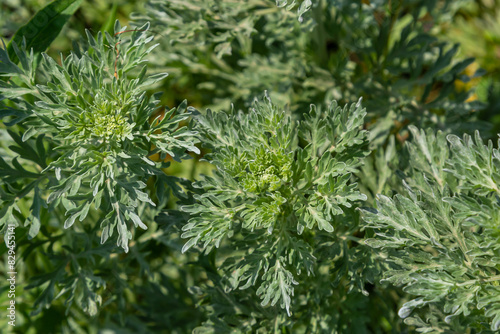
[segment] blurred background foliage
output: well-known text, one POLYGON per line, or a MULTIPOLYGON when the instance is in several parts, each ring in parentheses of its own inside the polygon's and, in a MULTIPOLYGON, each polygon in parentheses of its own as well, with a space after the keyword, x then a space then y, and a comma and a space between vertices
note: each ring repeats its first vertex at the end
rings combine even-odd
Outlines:
MULTIPOLYGON (((112 32, 114 23, 116 19, 120 20, 124 25, 129 22, 129 17, 131 12, 143 11, 146 0, 115 0, 109 1, 85 0, 75 14, 69 20, 57 38, 52 44, 47 53, 52 56, 57 58, 60 52, 67 53, 72 47, 72 42, 82 40, 82 36, 85 36, 85 29, 89 29, 94 35, 99 31, 105 31, 112 32)), ((6 44, 18 29, 29 21, 33 16, 36 13, 51 2, 50 0, 4 0, 0 2, 0 35, 4 40, 6 44)))
POLYGON ((500 105, 500 29, 500 2, 497 0, 473 1, 458 12, 455 19, 449 24, 443 27, 443 35, 453 41, 461 44, 461 55, 475 58, 477 63, 473 65, 479 67, 485 70, 484 75, 480 78, 467 83, 468 87, 476 86, 476 95, 479 100, 486 103, 485 107, 481 112, 481 118, 491 122, 493 137, 496 137, 496 133, 500 132, 500 118, 498 112, 500 105))
MULTIPOLYGON (((401 146, 408 137, 407 125, 430 126, 454 133, 470 132, 476 128, 484 128, 483 138, 496 138, 500 126, 500 0, 406 1, 403 7, 396 1, 367 0, 359 1, 327 0, 304 16, 304 22, 298 22, 296 13, 277 8, 273 1, 214 1, 193 0, 189 1, 126 0, 106 1, 90 0, 83 3, 47 52, 53 56, 69 51, 73 41, 79 41, 86 28, 93 32, 110 31, 116 18, 124 25, 149 21, 160 45, 151 61, 152 72, 169 72, 169 77, 154 90, 164 92, 163 101, 167 106, 175 106, 185 99, 196 108, 247 109, 254 97, 268 89, 275 104, 288 104, 297 117, 313 102, 325 105, 333 98, 342 104, 355 101, 361 95, 369 113, 367 127, 371 132, 374 152, 360 173, 360 188, 365 194, 388 193, 398 188, 389 170, 405 167, 404 157, 397 157, 394 146, 401 146)), ((20 252, 18 296, 18 324, 14 333, 185 333, 200 325, 206 314, 216 314, 215 306, 227 297, 223 292, 224 283, 214 270, 218 266, 211 255, 181 254, 180 224, 168 212, 159 210, 144 210, 145 220, 156 221, 147 232, 136 233, 128 255, 119 253, 111 244, 100 245, 99 240, 89 239, 96 231, 58 230, 45 215, 41 234, 34 245, 26 239, 23 230, 18 231, 17 239, 20 252), (27 283, 39 280, 50 282, 50 275, 58 275, 61 263, 71 263, 76 274, 87 265, 86 261, 93 262, 93 269, 107 283, 103 293, 103 312, 93 318, 75 306, 66 313, 65 297, 44 301, 47 285, 27 290, 27 283), (30 314, 34 302, 42 306, 51 305, 50 309, 30 314), (87 253, 84 257, 74 259, 71 254, 87 253), (190 289, 197 281, 200 288, 190 289)), ((348 315, 364 314, 357 322, 359 333, 399 333, 407 331, 394 311, 406 301, 400 290, 368 285, 370 296, 344 294, 338 298, 350 298, 348 315)), ((6 41, 39 10, 50 2, 46 0, 3 0, 0 5, 0 35, 6 41)), ((193 180, 201 173, 208 173, 211 167, 196 158, 179 164, 173 163, 166 173, 193 180)), ((249 317, 247 324, 235 315, 233 320, 238 326, 251 328, 259 318, 249 317)), ((230 298, 241 307, 248 301, 235 294, 230 298)), ((0 332, 7 332, 6 317, 0 318, 0 332)), ((0 154, 5 154, 9 139, 4 135, 0 154)), ((5 290, 1 292, 0 305, 7 301, 5 290)), ((353 324, 339 323, 339 330, 353 324)), ((29 206, 20 208, 26 215, 29 206)))

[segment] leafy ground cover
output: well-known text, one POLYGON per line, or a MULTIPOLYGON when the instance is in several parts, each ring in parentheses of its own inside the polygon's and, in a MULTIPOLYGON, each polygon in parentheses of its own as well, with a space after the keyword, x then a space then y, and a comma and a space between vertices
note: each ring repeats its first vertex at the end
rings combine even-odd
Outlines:
POLYGON ((16 286, 13 298, 8 284, 1 288, 0 305, 8 305, 15 297, 16 313, 15 328, 4 315, 0 320, 1 332, 46 333, 491 333, 500 329, 499 197, 500 161, 498 146, 500 86, 499 81, 498 1, 411 0, 383 1, 164 0, 101 2, 69 0, 18 2, 11 0, 1 4, 0 25, 5 44, 0 50, 0 228, 4 236, 0 269, 7 275, 11 266, 8 256, 15 252, 16 286))

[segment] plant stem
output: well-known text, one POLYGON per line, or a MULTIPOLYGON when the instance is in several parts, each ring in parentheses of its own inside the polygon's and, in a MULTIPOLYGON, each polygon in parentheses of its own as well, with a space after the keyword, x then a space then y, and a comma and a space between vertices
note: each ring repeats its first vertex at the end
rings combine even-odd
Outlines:
POLYGON ((319 65, 324 68, 327 68, 328 62, 328 56, 326 46, 326 36, 323 19, 324 15, 323 8, 323 2, 324 1, 320 0, 313 6, 312 11, 313 15, 316 25, 314 32, 315 33, 314 38, 316 43, 317 57, 319 65))

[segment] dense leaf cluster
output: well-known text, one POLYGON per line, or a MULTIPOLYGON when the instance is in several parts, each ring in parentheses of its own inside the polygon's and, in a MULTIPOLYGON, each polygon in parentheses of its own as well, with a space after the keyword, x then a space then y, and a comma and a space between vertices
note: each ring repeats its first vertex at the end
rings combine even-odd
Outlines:
POLYGON ((499 191, 498 187, 500 160, 499 152, 491 142, 485 145, 477 131, 474 138, 466 134, 462 139, 454 135, 445 136, 442 132, 424 131, 412 127, 413 141, 407 145, 412 163, 410 174, 405 177, 406 192, 392 198, 380 195, 377 200, 377 211, 364 209, 363 216, 369 227, 376 229, 376 237, 365 241, 370 245, 386 252, 389 269, 384 272, 384 279, 396 285, 404 286, 405 291, 416 298, 404 304, 399 313, 406 323, 420 327, 422 332, 430 332, 446 328, 460 333, 469 328, 497 331, 500 327, 500 309, 497 301, 500 295, 498 287, 499 274, 498 247, 499 191))
POLYGON ((366 113, 359 103, 341 108, 334 101, 324 113, 312 106, 304 121, 294 123, 288 113, 274 105, 267 96, 265 101, 256 101, 251 111, 246 114, 233 112, 229 114, 207 111, 206 115, 197 117, 205 143, 209 144, 213 152, 206 157, 217 168, 213 176, 206 176, 193 187, 203 189, 200 195, 195 195, 197 203, 181 208, 193 216, 183 228, 182 238, 190 238, 183 248, 183 252, 200 242, 207 251, 219 246, 225 237, 233 239, 231 246, 241 251, 226 259, 227 273, 231 273, 232 289, 243 289, 258 284, 257 294, 261 297, 263 306, 278 303, 291 315, 291 298, 294 294, 294 286, 299 284, 301 272, 313 276, 317 266, 313 253, 315 231, 334 232, 333 217, 343 214, 343 207, 351 208, 353 202, 367 199, 356 188, 356 183, 351 182, 352 175, 361 162, 361 158, 367 154, 367 131, 360 130, 366 113))
MULTIPOLYGON (((498 145, 480 139, 488 135, 476 112, 484 107, 469 88, 481 71, 471 70, 472 59, 458 58, 459 47, 438 37, 440 32, 470 0, 354 1, 332 0, 207 0, 149 0, 145 13, 132 15, 135 26, 128 28, 115 24, 113 33, 87 33, 87 42, 75 43, 71 52, 57 60, 37 51, 47 48, 67 14, 63 8, 52 23, 57 29, 43 39, 20 41, 21 32, 33 27, 30 21, 0 53, 0 200, 0 230, 5 234, 8 225, 16 227, 19 279, 28 283, 17 301, 22 329, 39 328, 39 332, 210 333, 488 333, 500 330, 499 282, 500 156, 498 145), (151 46, 150 22, 159 43, 151 46), (163 109, 161 99, 179 107, 163 109), (63 312, 59 310, 61 296, 65 296, 63 312), (50 311, 62 316, 54 322, 50 311), (151 88, 167 94, 149 94, 151 88), (107 241, 117 232, 116 243, 107 241)), ((57 0, 38 15, 43 16, 56 7, 76 9, 81 1, 57 0)))
POLYGON ((264 90, 270 90, 270 95, 277 103, 288 104, 297 115, 314 100, 326 106, 333 98, 341 103, 349 103, 363 96, 375 144, 382 144, 393 133, 400 133, 409 123, 421 127, 434 126, 446 131, 463 131, 485 125, 471 122, 475 116, 473 112, 483 107, 478 102, 468 101, 471 91, 456 89, 456 81, 467 82, 482 72, 464 74, 464 70, 474 59, 457 60, 458 46, 434 37, 440 23, 448 23, 456 11, 469 1, 315 1, 300 24, 295 14, 276 7, 274 1, 172 1, 154 0, 147 3, 147 15, 135 15, 136 23, 151 21, 162 41, 155 58, 155 67, 167 69, 175 78, 168 83, 169 90, 190 95, 190 100, 213 109, 229 109, 232 103, 238 109, 247 110, 255 96, 259 96, 264 90))
MULTIPOLYGON (((47 245, 48 257, 55 264, 47 268, 47 274, 35 277, 26 290, 46 285, 36 301, 32 314, 36 314, 60 296, 68 294, 66 302, 68 309, 75 302, 86 312, 95 315, 102 300, 100 292, 107 282, 123 284, 122 280, 108 272, 117 262, 111 256, 112 247, 105 241, 118 231, 117 245, 128 252, 131 236, 130 225, 144 229, 153 221, 151 206, 164 206, 169 196, 168 186, 172 187, 175 194, 181 194, 177 178, 167 175, 162 171, 169 163, 152 161, 150 157, 159 152, 163 158, 167 155, 178 161, 188 157, 187 150, 197 152, 195 133, 179 124, 189 117, 185 103, 159 114, 159 95, 150 97, 145 91, 146 87, 163 78, 167 74, 146 75, 145 58, 154 47, 148 46, 152 38, 147 32, 147 25, 138 29, 128 30, 117 23, 115 36, 98 34, 96 40, 90 33, 84 52, 78 46, 66 57, 61 56, 60 64, 43 53, 36 71, 33 51, 27 52, 24 45, 12 44, 21 65, 12 62, 5 49, 0 49, 0 71, 5 80, 0 81, 0 108, 4 124, 11 127, 5 140, 9 150, 3 150, 0 158, 1 196, 2 203, 0 225, 4 233, 9 225, 27 227, 28 240, 37 237, 40 241, 34 245, 47 245), (53 227, 69 228, 78 222, 92 225, 64 235, 51 235, 47 230, 53 227), (59 242, 63 243, 63 251, 50 251, 59 242), (154 192, 145 184, 150 177, 155 185, 154 192), (94 240, 99 232, 101 245, 94 240)), ((26 258, 33 249, 31 245, 24 254, 26 258)), ((140 256, 141 267, 145 260, 140 256)))
MULTIPOLYGON (((3 208, 10 217, 16 200, 34 192, 32 215, 25 223, 30 223, 30 237, 36 236, 40 227, 40 207, 50 205, 49 211, 60 204, 66 208, 68 218, 64 224, 65 229, 71 227, 76 220, 83 221, 91 208, 107 213, 101 224, 102 229, 101 240, 105 242, 116 228, 118 232, 118 245, 128 251, 128 241, 132 238, 127 225, 130 221, 136 227, 147 228, 138 215, 137 208, 141 203, 155 204, 144 190, 146 176, 156 176, 157 183, 166 183, 166 178, 160 166, 147 157, 158 151, 164 155, 168 154, 178 161, 185 156, 185 150, 200 152, 194 145, 196 140, 194 134, 185 127, 178 128, 180 122, 188 118, 189 114, 185 112, 185 104, 162 115, 155 115, 159 106, 158 96, 149 97, 144 91, 146 87, 164 78, 167 74, 146 75, 145 58, 154 47, 146 46, 153 38, 147 35, 148 25, 132 31, 116 25, 115 36, 98 34, 96 39, 88 33, 88 50, 82 51, 78 48, 62 59, 60 65, 53 59, 44 54, 40 65, 44 78, 36 79, 33 55, 13 44, 22 67, 11 62, 5 50, 0 50, 0 72, 12 79, 1 82, 1 99, 10 99, 3 107, 2 117, 9 117, 8 125, 20 124, 23 129, 22 138, 14 132, 9 132, 17 145, 10 148, 20 155, 9 162, 1 159, 4 182, 9 184, 24 180, 30 180, 22 189, 13 188, 4 198, 12 203, 3 208), (127 74, 142 64, 142 68, 136 77, 128 78, 127 74), (26 160, 23 167, 19 162, 19 158, 26 160), (47 153, 46 141, 51 151, 47 153)), ((161 200, 165 195, 160 192, 156 195, 161 200)))

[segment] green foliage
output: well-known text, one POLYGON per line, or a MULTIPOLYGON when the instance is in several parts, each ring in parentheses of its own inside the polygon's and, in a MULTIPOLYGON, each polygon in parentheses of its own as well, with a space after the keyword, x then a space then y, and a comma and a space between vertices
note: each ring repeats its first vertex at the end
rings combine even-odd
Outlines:
MULTIPOLYGON (((144 189, 147 185, 142 181, 149 176, 156 176, 158 182, 166 182, 161 163, 152 162, 147 157, 159 151, 164 156, 168 154, 178 161, 186 157, 185 150, 200 152, 195 146, 194 133, 185 127, 179 127, 179 123, 189 116, 185 111, 185 103, 158 116, 149 122, 159 107, 157 97, 150 98, 144 91, 146 87, 163 78, 166 74, 147 75, 144 64, 135 78, 126 78, 130 71, 141 65, 152 48, 145 45, 153 39, 146 33, 148 26, 129 32, 117 24, 115 28, 115 36, 98 34, 97 39, 88 34, 89 43, 87 52, 76 49, 59 64, 45 54, 40 65, 46 82, 36 84, 33 52, 27 53, 23 43, 21 51, 14 42, 13 46, 23 67, 19 67, 10 60, 5 51, 0 51, 0 72, 7 76, 15 76, 19 81, 18 85, 14 80, 2 83, 2 99, 9 98, 11 105, 4 105, 1 117, 9 117, 8 125, 20 124, 25 128, 22 137, 14 132, 9 132, 16 144, 10 149, 19 154, 9 163, 2 159, 4 182, 14 184, 20 180, 26 181, 27 185, 6 194, 4 198, 12 203, 34 191, 32 214, 25 223, 30 225, 30 237, 36 236, 40 227, 40 205, 49 206, 49 211, 62 204, 65 208, 67 217, 63 228, 70 228, 77 219, 82 223, 90 210, 102 210, 108 214, 100 223, 102 229, 101 240, 103 244, 117 229, 119 246, 128 252, 128 242, 132 237, 127 225, 129 222, 143 229, 147 228, 136 213, 140 202, 156 205, 144 189), (26 160, 24 167, 19 164, 18 159, 26 160), (45 145, 50 139, 50 153, 45 145), (41 197, 48 195, 46 202, 41 197)), ((156 194, 160 201, 165 194, 156 194)))
POLYGON ((17 62, 18 60, 15 50, 14 44, 20 45, 25 38, 27 50, 33 49, 34 53, 44 52, 58 35, 67 21, 79 7, 83 0, 58 0, 52 2, 37 13, 27 24, 20 28, 12 38, 8 46, 8 50, 9 56, 13 62, 17 62))
POLYGON ((274 101, 291 106, 293 112, 298 114, 314 100, 326 106, 333 99, 346 103, 363 96, 368 112, 367 118, 376 144, 384 143, 392 133, 403 134, 407 124, 423 127, 431 126, 456 133, 486 125, 474 122, 475 111, 483 107, 476 101, 467 101, 471 94, 470 90, 460 91, 455 88, 455 79, 467 80, 477 73, 463 74, 464 69, 473 59, 456 59, 459 48, 434 36, 433 32, 453 19, 453 15, 466 1, 358 1, 316 1, 301 24, 295 14, 276 8, 274 1, 172 1, 154 0, 147 4, 147 15, 134 15, 137 24, 150 21, 161 36, 161 45, 157 50, 155 66, 169 71, 175 78, 167 83, 168 91, 187 93, 191 102, 217 109, 229 109, 231 104, 244 111, 262 91, 269 90, 274 101))
MULTIPOLYGON (((498 246, 500 155, 497 145, 480 139, 493 137, 483 120, 495 119, 495 92, 486 92, 484 84, 473 90, 485 72, 445 36, 459 18, 483 1, 419 0, 405 1, 283 0, 149 0, 143 13, 133 15, 133 28, 122 27, 115 19, 124 16, 125 7, 139 9, 140 2, 121 0, 89 10, 93 3, 74 1, 55 1, 36 15, 0 52, 0 230, 7 237, 7 225, 15 226, 18 283, 16 287, 17 331, 25 333, 391 333, 490 333, 500 330, 498 246), (75 39, 78 26, 91 26, 86 42, 74 43, 72 51, 53 59, 58 43, 42 54, 68 20, 66 37, 75 39), (25 32, 55 7, 58 19, 42 26, 37 38, 25 32), (91 15, 109 8, 110 15, 91 15)), ((494 76, 489 72, 486 80, 495 88, 494 76)), ((0 331, 10 330, 3 316, 0 331)), ((0 262, 0 271, 8 272, 7 262, 0 262)), ((0 254, 7 254, 7 245, 1 244, 0 254)), ((2 292, 0 305, 10 301, 2 292)))
MULTIPOLYGON (((26 290, 44 287, 34 304, 31 314, 36 315, 62 295, 68 295, 65 303, 68 312, 74 302, 85 312, 95 316, 102 301, 102 291, 107 284, 123 290, 124 279, 108 271, 119 262, 111 253, 116 250, 106 240, 118 231, 117 245, 127 252, 130 248, 129 241, 132 237, 130 226, 146 229, 169 197, 170 190, 178 197, 185 196, 178 183, 183 181, 162 172, 170 164, 163 161, 167 155, 178 162, 189 157, 187 151, 198 152, 196 134, 182 123, 189 117, 185 102, 176 108, 159 113, 159 93, 150 97, 144 90, 167 74, 146 75, 145 58, 155 46, 148 45, 152 38, 148 33, 148 25, 130 31, 116 22, 114 36, 98 34, 96 39, 88 32, 88 43, 82 49, 78 46, 66 57, 61 56, 60 64, 45 54, 36 70, 33 49, 28 53, 25 45, 12 44, 20 63, 20 67, 10 59, 6 50, 0 48, 0 73, 11 80, 0 81, 1 117, 9 128, 7 141, 10 145, 0 158, 2 212, 1 229, 4 234, 8 224, 27 227, 27 241, 24 236, 17 242, 28 247, 22 257, 26 262, 34 247, 46 247, 42 262, 51 263, 44 274, 33 277, 26 290), (67 229, 81 223, 91 226, 77 227, 74 233, 50 235, 49 230, 55 227, 67 229), (161 157, 160 163, 149 159, 155 154, 161 157), (146 186, 149 178, 155 188, 146 186)), ((149 267, 140 251, 144 246, 138 241, 134 241, 132 261, 139 261, 141 274, 150 273, 149 267)), ((115 297, 123 305, 123 295, 115 297)))
POLYGON ((276 5, 279 7, 284 7, 288 10, 292 9, 297 8, 297 12, 299 19, 300 22, 304 21, 303 20, 302 15, 311 9, 313 2, 310 0, 298 0, 300 1, 293 0, 289 2, 288 0, 276 0, 276 5))
POLYGON ((388 270, 384 272, 384 280, 403 287, 404 291, 416 298, 404 304, 399 313, 406 323, 419 327, 420 332, 439 332, 446 329, 454 333, 463 333, 468 328, 474 328, 481 332, 496 331, 500 328, 500 310, 496 302, 500 295, 498 287, 499 274, 498 249, 499 197, 500 157, 498 149, 494 148, 491 141, 485 146, 477 131, 474 138, 466 134, 462 139, 456 136, 411 128, 414 141, 407 145, 412 163, 410 173, 405 179, 406 193, 396 195, 392 198, 380 195, 377 200, 377 211, 363 209, 364 220, 376 231, 376 238, 365 240, 370 246, 381 249, 389 264, 388 270))
MULTIPOLYGON (((321 243, 320 238, 332 239, 329 234, 334 233, 341 220, 335 217, 344 215, 348 219, 356 219, 346 215, 345 210, 351 208, 354 202, 365 200, 366 196, 357 191, 356 183, 351 180, 367 153, 367 132, 361 129, 366 113, 360 102, 341 108, 334 101, 326 111, 319 111, 313 104, 301 122, 292 121, 289 113, 274 105, 267 95, 265 101, 256 101, 250 112, 215 113, 208 110, 206 115, 197 117, 203 140, 213 151, 205 157, 216 166, 213 176, 206 176, 193 186, 200 189, 200 194, 194 196, 196 203, 188 206, 182 206, 182 210, 192 215, 183 229, 182 237, 189 239, 183 248, 183 252, 198 244, 208 253, 221 246, 226 239, 231 240, 229 247, 238 251, 234 254, 223 254, 224 262, 220 268, 226 275, 231 276, 229 290, 243 290, 256 286, 256 294, 260 297, 262 306, 279 304, 290 316, 292 312, 292 297, 296 295, 296 286, 303 282, 302 277, 317 275, 319 266, 313 252, 321 243)), ((300 292, 305 293, 308 289, 300 288, 300 292)))

